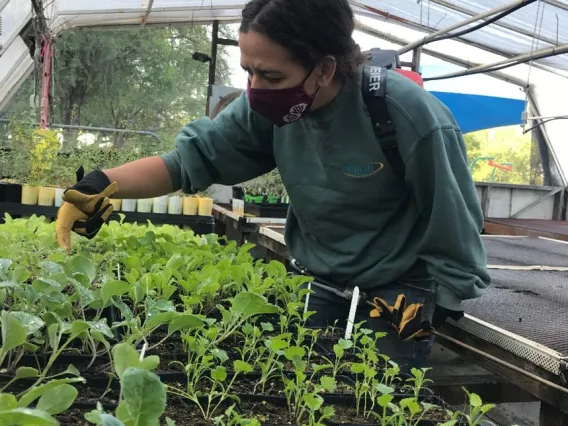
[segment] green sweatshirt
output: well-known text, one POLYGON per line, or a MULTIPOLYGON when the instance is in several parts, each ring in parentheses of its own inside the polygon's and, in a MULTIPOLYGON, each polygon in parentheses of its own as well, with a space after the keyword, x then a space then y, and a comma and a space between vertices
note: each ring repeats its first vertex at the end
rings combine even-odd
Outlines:
POLYGON ((251 109, 245 92, 213 120, 201 118, 185 126, 176 140, 175 150, 163 156, 171 175, 175 190, 182 189, 189 193, 208 188, 213 183, 231 185, 246 181, 278 168, 291 202, 287 220, 285 238, 290 253, 314 275, 345 285, 372 288, 388 284, 405 275, 417 263, 423 263, 438 285, 438 304, 448 309, 459 310, 462 300, 480 297, 490 281, 486 265, 486 253, 480 235, 483 224, 483 215, 468 165, 465 145, 459 128, 449 110, 433 96, 405 77, 389 70, 387 81, 387 99, 389 111, 397 130, 400 152, 406 167, 405 180, 396 176, 386 160, 374 133, 369 114, 362 97, 359 78, 347 81, 336 98, 328 105, 310 113, 306 118, 278 129, 251 109))

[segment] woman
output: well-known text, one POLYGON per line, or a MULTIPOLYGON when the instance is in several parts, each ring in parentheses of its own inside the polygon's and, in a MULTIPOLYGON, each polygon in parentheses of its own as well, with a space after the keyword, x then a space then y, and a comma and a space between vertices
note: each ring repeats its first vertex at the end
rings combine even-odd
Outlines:
MULTIPOLYGON (((249 180, 278 168, 292 204, 287 220, 286 241, 290 252, 312 274, 340 290, 358 285, 370 300, 376 301, 371 316, 387 319, 394 327, 387 326, 380 318, 369 319, 369 310, 359 309, 359 320, 367 320, 373 329, 389 333, 379 348, 405 366, 425 366, 433 339, 415 340, 424 326, 420 316, 426 315, 431 323, 434 299, 436 327, 451 313, 460 313, 462 300, 480 297, 490 281, 486 268, 486 254, 480 236, 483 216, 468 166, 464 141, 452 114, 436 99, 413 82, 389 70, 387 81, 388 110, 397 129, 398 145, 406 170, 404 178, 397 176, 383 156, 360 91, 360 53, 352 38, 354 17, 347 0, 252 0, 244 7, 239 37, 242 67, 248 74, 248 90, 214 119, 201 118, 185 126, 176 140, 176 149, 163 156, 146 158, 106 171, 95 171, 65 193, 65 202, 58 215, 58 240, 62 246, 69 248, 71 230, 86 236, 94 236, 111 211, 108 198, 153 198, 181 189, 188 193, 206 189, 214 183, 231 185, 249 180)), ((318 311, 313 320, 314 325, 331 324, 337 318, 346 318, 349 302, 331 292, 312 287, 309 309, 318 311)))

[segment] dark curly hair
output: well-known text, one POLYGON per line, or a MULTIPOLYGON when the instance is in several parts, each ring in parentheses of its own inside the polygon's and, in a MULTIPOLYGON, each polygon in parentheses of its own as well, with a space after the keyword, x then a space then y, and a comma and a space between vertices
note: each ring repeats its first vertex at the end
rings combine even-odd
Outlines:
POLYGON ((337 64, 336 77, 341 79, 347 77, 353 77, 363 60, 359 47, 353 40, 352 35, 354 28, 354 16, 351 8, 346 0, 252 0, 246 4, 242 14, 242 21, 239 32, 245 33, 252 31, 260 33, 288 49, 299 63, 307 69, 311 69, 327 56, 333 56, 337 64))

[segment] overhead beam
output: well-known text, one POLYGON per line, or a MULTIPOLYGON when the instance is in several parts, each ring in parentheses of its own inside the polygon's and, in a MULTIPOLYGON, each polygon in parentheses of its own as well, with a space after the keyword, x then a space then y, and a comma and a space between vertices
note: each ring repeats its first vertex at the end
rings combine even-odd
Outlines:
POLYGON ((444 35, 449 34, 450 32, 481 20, 492 17, 500 13, 504 12, 521 5, 533 3, 536 0, 515 0, 514 2, 508 3, 492 9, 488 11, 471 16, 470 18, 440 30, 433 32, 428 36, 407 45, 399 50, 399 54, 402 54, 433 41, 438 37, 444 35))
POLYGON ((539 0, 543 3, 545 3, 554 6, 563 10, 567 10, 568 12, 568 4, 560 2, 561 1, 555 0, 539 0))
MULTIPOLYGON (((357 3, 357 0, 350 0, 351 5, 355 5, 359 8, 363 8, 368 11, 360 14, 373 19, 380 19, 380 17, 387 21, 392 21, 395 23, 411 29, 431 34, 435 30, 427 26, 392 14, 384 11, 357 3)), ((515 55, 467 39, 463 37, 454 37, 453 40, 458 41, 472 47, 500 56, 507 58, 511 58, 515 55)), ((564 78, 568 78, 568 75, 562 73, 544 65, 533 63, 531 65, 536 68, 559 75, 564 78)), ((408 41, 404 41, 403 46, 408 44, 408 41)))
POLYGON ((568 53, 568 43, 562 45, 538 50, 533 52, 523 54, 497 62, 471 67, 467 70, 462 72, 451 73, 435 77, 428 79, 433 80, 447 79, 494 70, 498 68, 501 69, 514 66, 535 60, 556 56, 568 53))
MULTIPOLYGON (((362 32, 385 40, 400 45, 405 45, 407 41, 390 33, 384 32, 364 24, 356 20, 356 29, 362 32)), ((426 48, 422 48, 422 53, 461 67, 468 68, 479 65, 459 58, 454 56, 442 53, 426 48)), ((523 88, 526 88, 527 82, 497 71, 498 72, 490 72, 486 74, 502 81, 516 85, 523 88)))
MULTIPOLYGON (((530 31, 523 28, 517 27, 500 21, 496 21, 490 25, 498 27, 514 32, 552 45, 556 45, 557 41, 547 37, 540 34, 536 34, 530 31)), ((477 15, 477 13, 471 10, 445 0, 428 0, 432 3, 439 5, 443 7, 460 13, 472 17, 477 15)))

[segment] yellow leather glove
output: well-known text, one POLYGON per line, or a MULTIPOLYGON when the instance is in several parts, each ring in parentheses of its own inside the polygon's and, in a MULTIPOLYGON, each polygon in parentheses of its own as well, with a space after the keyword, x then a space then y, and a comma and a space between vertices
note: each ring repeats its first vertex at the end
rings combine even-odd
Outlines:
POLYGON ((413 304, 407 305, 406 298, 402 293, 397 298, 393 306, 389 305, 387 302, 380 298, 374 298, 372 302, 368 302, 373 308, 370 312, 370 317, 375 318, 381 318, 390 323, 399 335, 400 339, 404 341, 418 340, 422 338, 429 337, 432 333, 432 326, 430 321, 424 321, 422 317, 423 304, 413 304))
POLYGON ((405 341, 420 340, 430 337, 436 329, 442 326, 448 318, 458 321, 464 315, 463 311, 455 311, 447 309, 435 304, 435 300, 427 299, 424 304, 418 303, 407 305, 406 296, 402 294, 399 294, 393 306, 389 305, 386 301, 380 298, 374 298, 372 302, 368 301, 366 302, 374 308, 370 311, 370 317, 375 318, 381 318, 391 324, 398 334, 401 340, 405 341))
POLYGON ((94 237, 113 212, 113 206, 110 201, 110 197, 118 191, 118 184, 110 182, 104 173, 97 171, 88 175, 77 184, 64 192, 63 203, 58 211, 56 227, 56 235, 59 246, 69 251, 71 247, 71 231, 90 239, 94 237))

